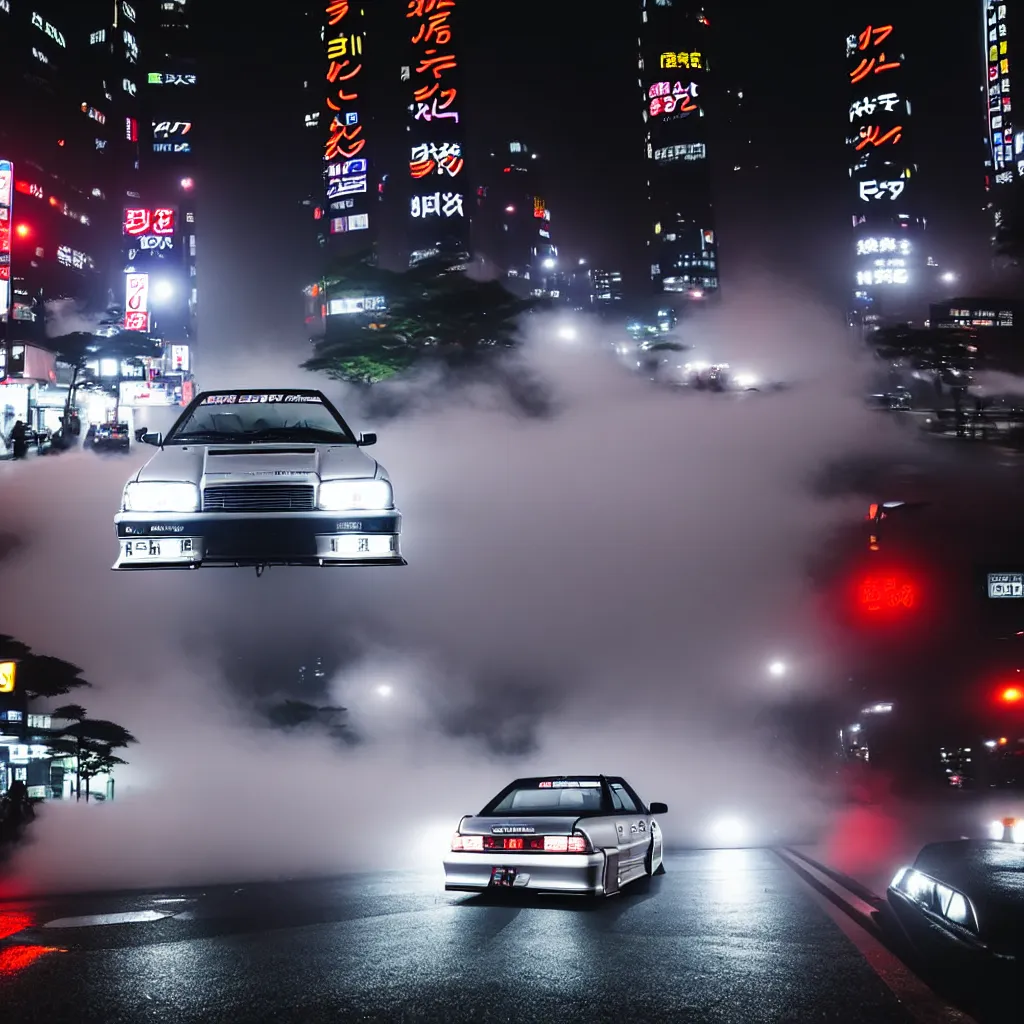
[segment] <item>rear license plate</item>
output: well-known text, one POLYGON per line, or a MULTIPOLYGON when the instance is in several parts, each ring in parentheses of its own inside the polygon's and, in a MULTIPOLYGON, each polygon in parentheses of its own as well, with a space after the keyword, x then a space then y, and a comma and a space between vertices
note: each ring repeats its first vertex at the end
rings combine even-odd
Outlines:
POLYGON ((513 887, 515 883, 516 873, 516 869, 510 868, 494 867, 491 872, 490 885, 496 887, 513 887))

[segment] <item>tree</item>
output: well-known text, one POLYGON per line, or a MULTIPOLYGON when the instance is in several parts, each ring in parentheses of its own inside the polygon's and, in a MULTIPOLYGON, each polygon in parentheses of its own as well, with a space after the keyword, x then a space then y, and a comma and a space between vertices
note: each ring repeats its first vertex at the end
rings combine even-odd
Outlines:
POLYGON ((116 326, 110 334, 86 332, 79 331, 51 338, 46 343, 61 361, 72 368, 72 379, 64 408, 65 423, 69 422, 71 411, 74 406, 77 389, 85 373, 86 364, 91 361, 103 359, 115 359, 118 367, 116 381, 117 395, 119 399, 123 362, 138 365, 142 357, 154 357, 160 355, 161 343, 142 332, 125 330, 116 326))
POLYGON ((436 255, 401 273, 377 267, 371 249, 332 264, 324 278, 325 300, 382 297, 384 310, 331 317, 326 337, 317 342, 313 356, 303 364, 304 368, 327 373, 331 378, 355 383, 372 384, 389 378, 427 357, 462 362, 475 359, 486 350, 514 347, 521 315, 544 308, 544 300, 516 298, 497 281, 481 281, 468 276, 455 256, 436 255))
POLYGON ((76 799, 81 799, 81 783, 84 778, 86 785, 86 801, 90 800, 91 780, 98 775, 111 771, 113 767, 129 763, 112 752, 138 741, 127 729, 109 720, 88 718, 85 708, 80 705, 69 704, 53 709, 52 718, 68 720, 70 725, 51 729, 48 745, 54 756, 74 756, 76 760, 76 799))
POLYGON ((37 700, 43 700, 65 695, 75 689, 93 685, 81 676, 82 671, 79 667, 56 657, 34 654, 30 647, 8 635, 0 634, 0 661, 17 661, 17 675, 16 694, 24 704, 37 700))

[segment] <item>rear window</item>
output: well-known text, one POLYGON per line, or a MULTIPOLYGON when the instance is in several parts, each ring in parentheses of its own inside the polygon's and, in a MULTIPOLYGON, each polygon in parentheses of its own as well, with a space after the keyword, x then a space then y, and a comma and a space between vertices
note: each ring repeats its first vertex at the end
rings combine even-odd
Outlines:
POLYGON ((528 780, 516 782, 500 794, 481 811, 481 815, 499 815, 503 814, 553 816, 579 814, 604 811, 602 791, 599 780, 593 779, 528 780))

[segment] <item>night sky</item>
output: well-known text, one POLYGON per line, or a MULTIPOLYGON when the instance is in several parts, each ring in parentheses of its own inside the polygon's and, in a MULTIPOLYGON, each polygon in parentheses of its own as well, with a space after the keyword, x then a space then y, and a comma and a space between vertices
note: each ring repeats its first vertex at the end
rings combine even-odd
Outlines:
MULTIPOLYGON (((470 152, 516 137, 540 153, 555 235, 564 255, 622 269, 634 291, 645 286, 642 132, 635 85, 639 4, 620 2, 618 18, 594 14, 611 6, 579 0, 520 6, 461 0, 470 7, 464 53, 470 99, 466 115, 470 152)), ((718 75, 745 91, 745 120, 731 130, 738 143, 750 138, 758 170, 723 176, 716 195, 724 286, 764 268, 841 306, 847 285, 851 193, 843 144, 848 126, 844 37, 873 18, 866 6, 849 4, 847 12, 801 0, 783 5, 722 5, 715 18, 718 75)), ((295 86, 305 74, 319 74, 320 53, 300 44, 297 15, 248 21, 230 34, 208 32, 206 95, 213 132, 208 134, 202 265, 207 297, 212 286, 245 296, 263 330, 296 330, 297 290, 315 272, 299 207, 303 171, 290 147, 303 109, 295 86), (253 253, 257 254, 260 284, 253 287, 253 253)), ((893 22, 920 76, 914 103, 914 137, 930 232, 930 252, 944 266, 962 273, 962 290, 987 284, 989 223, 984 211, 980 28, 980 4, 964 0, 942 8, 917 0, 875 5, 874 23, 893 22)), ((224 326, 208 300, 203 316, 224 326)))

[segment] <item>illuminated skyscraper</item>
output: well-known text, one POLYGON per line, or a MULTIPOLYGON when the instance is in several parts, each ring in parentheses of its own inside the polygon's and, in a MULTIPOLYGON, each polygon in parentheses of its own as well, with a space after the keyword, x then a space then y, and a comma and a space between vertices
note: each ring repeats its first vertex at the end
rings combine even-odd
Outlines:
POLYGON ((639 68, 648 175, 650 275, 656 292, 677 295, 680 300, 703 299, 716 293, 719 287, 717 242, 713 214, 707 124, 715 105, 713 98, 716 83, 710 51, 711 23, 700 0, 642 0, 639 68))
POLYGON ((406 54, 401 67, 401 77, 406 93, 409 145, 404 173, 408 188, 410 264, 437 252, 470 259, 470 203, 472 196, 465 168, 461 64, 459 58, 466 39, 462 21, 462 6, 468 0, 411 0, 406 6, 404 24, 397 30, 406 54))
POLYGON ((558 250, 552 239, 552 218, 538 168, 538 155, 522 142, 514 141, 504 144, 489 155, 482 168, 482 183, 476 189, 473 223, 473 253, 502 277, 508 289, 523 297, 528 296, 567 299, 564 269, 560 264, 558 250))
POLYGON ((1017 263, 1024 254, 1024 222, 1021 217, 1024 182, 1024 130, 1014 130, 1013 94, 1020 96, 1024 85, 1018 85, 1018 63, 1009 43, 1016 39, 1022 17, 1020 6, 994 0, 981 0, 983 61, 983 92, 985 104, 988 153, 985 182, 988 195, 988 206, 993 218, 992 250, 997 258, 1017 263))
POLYGON ((923 318, 935 275, 925 254, 925 221, 920 211, 913 149, 914 135, 907 58, 903 48, 914 27, 909 15, 893 22, 894 5, 885 3, 862 5, 863 14, 845 38, 846 74, 849 106, 846 112, 853 256, 852 281, 853 301, 851 323, 871 329, 891 320, 912 320, 923 318))

